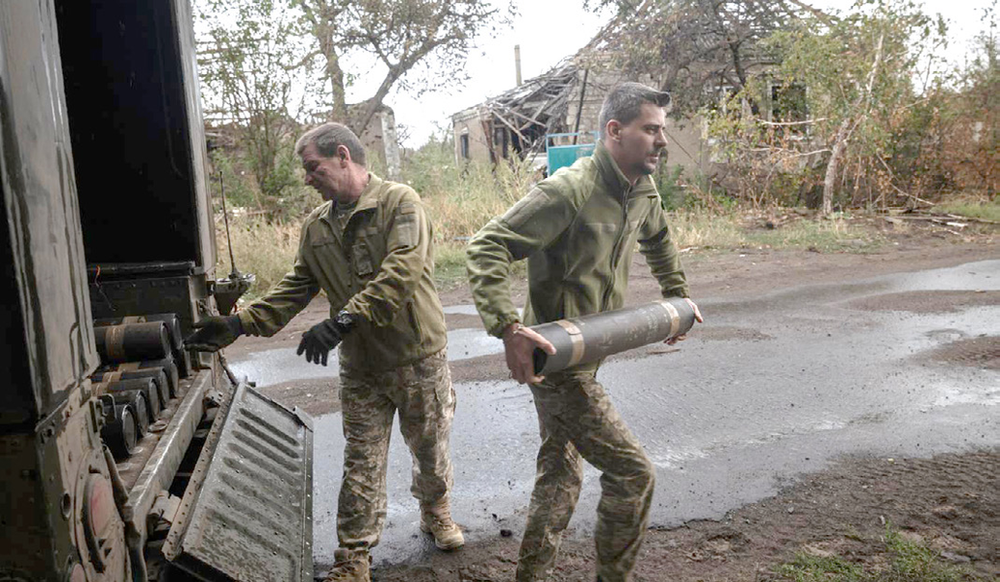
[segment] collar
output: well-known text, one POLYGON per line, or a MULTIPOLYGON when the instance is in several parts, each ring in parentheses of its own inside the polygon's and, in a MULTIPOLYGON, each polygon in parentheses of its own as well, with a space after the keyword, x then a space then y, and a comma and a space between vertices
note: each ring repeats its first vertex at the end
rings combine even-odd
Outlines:
POLYGON ((362 211, 369 210, 376 207, 378 202, 378 194, 384 181, 373 173, 368 172, 368 183, 358 200, 353 213, 352 214, 362 211))
MULTIPOLYGON (((379 192, 384 181, 373 173, 369 172, 368 175, 369 180, 367 185, 357 200, 354 207, 347 220, 348 223, 353 217, 357 213, 375 208, 378 203, 378 198, 379 192)), ((336 213, 334 203, 330 202, 330 207, 323 217, 330 225, 335 224, 336 213)))
POLYGON ((633 187, 630 183, 601 140, 597 144, 592 157, 605 184, 614 192, 626 192, 630 198, 643 196, 652 197, 659 197, 651 176, 641 176, 633 187))

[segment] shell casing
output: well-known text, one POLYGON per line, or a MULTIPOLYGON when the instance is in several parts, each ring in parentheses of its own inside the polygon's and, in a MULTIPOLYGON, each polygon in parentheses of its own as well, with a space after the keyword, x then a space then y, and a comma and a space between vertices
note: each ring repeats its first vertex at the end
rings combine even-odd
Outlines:
POLYGON ((610 355, 668 339, 687 332, 694 324, 694 310, 685 298, 670 298, 642 305, 531 326, 533 330, 552 343, 556 350, 555 354, 550 355, 537 348, 533 352, 534 371, 536 375, 544 375, 575 366, 600 360, 610 355))

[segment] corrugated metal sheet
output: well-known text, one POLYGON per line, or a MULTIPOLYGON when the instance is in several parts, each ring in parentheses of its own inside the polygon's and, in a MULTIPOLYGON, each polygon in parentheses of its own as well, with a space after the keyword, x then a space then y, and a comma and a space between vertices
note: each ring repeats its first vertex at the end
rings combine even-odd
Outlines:
POLYGON ((185 569, 207 580, 272 581, 311 581, 313 576, 312 559, 312 430, 309 418, 280 406, 249 387, 242 385, 237 388, 199 491, 185 495, 183 515, 174 525, 164 550, 167 557, 185 569))

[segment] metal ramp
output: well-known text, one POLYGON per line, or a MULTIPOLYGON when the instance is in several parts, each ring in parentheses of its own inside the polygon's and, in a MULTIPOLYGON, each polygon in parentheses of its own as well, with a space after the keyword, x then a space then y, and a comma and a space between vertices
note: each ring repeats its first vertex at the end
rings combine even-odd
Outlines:
POLYGON ((313 431, 310 418, 297 410, 289 410, 241 383, 227 409, 219 411, 163 548, 165 558, 200 579, 211 581, 312 581, 312 459, 313 431))

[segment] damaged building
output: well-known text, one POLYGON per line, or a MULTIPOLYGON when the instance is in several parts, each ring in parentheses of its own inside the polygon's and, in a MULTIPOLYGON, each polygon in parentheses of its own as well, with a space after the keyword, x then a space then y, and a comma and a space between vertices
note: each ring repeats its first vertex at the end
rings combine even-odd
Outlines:
MULTIPOLYGON (((606 95, 615 85, 628 79, 604 66, 605 56, 596 47, 599 37, 575 54, 566 58, 550 70, 481 103, 451 115, 456 162, 473 161, 496 163, 501 160, 515 158, 530 160, 537 167, 548 166, 546 150, 559 152, 557 168, 573 162, 564 156, 588 155, 591 149, 566 147, 594 142, 600 129, 598 121, 601 106, 606 95)), ((675 120, 668 117, 666 131, 668 140, 667 157, 669 165, 682 165, 687 170, 701 171, 710 164, 708 149, 703 142, 700 122, 696 120, 675 120)))

